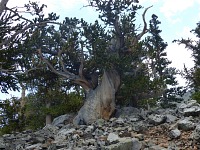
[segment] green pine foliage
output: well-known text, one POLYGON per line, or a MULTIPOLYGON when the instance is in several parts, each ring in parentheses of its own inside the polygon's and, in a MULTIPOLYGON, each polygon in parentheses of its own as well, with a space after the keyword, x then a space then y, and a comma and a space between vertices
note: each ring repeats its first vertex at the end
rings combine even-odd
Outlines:
MULTIPOLYGON (((111 0, 89 0, 89 6, 94 7, 99 14, 99 18, 93 23, 89 23, 82 19, 66 17, 62 22, 58 22, 59 16, 55 13, 49 13, 47 16, 42 12, 46 5, 39 6, 35 1, 25 5, 26 12, 31 14, 30 19, 24 18, 22 14, 15 8, 15 10, 9 9, 0 15, 1 20, 0 25, 0 43, 0 78, 0 88, 1 92, 7 92, 9 89, 14 90, 19 90, 19 83, 23 83, 27 89, 35 91, 28 94, 26 98, 26 104, 21 115, 21 108, 19 108, 19 100, 14 100, 17 102, 7 101, 1 106, 4 116, 1 129, 3 133, 8 133, 17 129, 36 129, 45 125, 45 115, 51 115, 53 118, 60 115, 71 112, 77 112, 83 104, 83 100, 85 95, 80 88, 75 82, 78 77, 83 76, 85 80, 80 80, 76 83, 84 83, 91 80, 91 74, 97 73, 98 82, 100 81, 104 70, 114 69, 120 74, 121 80, 121 85, 117 94, 116 100, 119 105, 128 105, 142 107, 146 107, 147 105, 155 106, 158 102, 162 102, 164 107, 168 106, 168 102, 176 100, 176 94, 180 94, 181 88, 176 88, 177 83, 175 77, 177 69, 168 67, 171 63, 167 58, 166 50, 167 44, 161 37, 162 32, 159 28, 160 22, 157 16, 153 14, 148 27, 143 29, 145 33, 139 33, 136 23, 136 15, 138 10, 143 8, 134 0, 115 0, 115 3, 111 0), (148 35, 144 39, 139 38, 143 34, 148 35), (82 74, 80 74, 80 66, 83 62, 82 74), (16 36, 8 37, 11 32, 16 34, 16 36), (20 125, 23 128, 16 128, 20 125)), ((143 18, 144 28, 146 23, 143 18)), ((199 82, 197 76, 195 82, 199 82)), ((195 75, 198 76, 198 71, 195 75)))
POLYGON ((196 36, 197 40, 195 41, 191 39, 188 38, 188 39, 175 40, 175 42, 178 42, 180 44, 184 44, 186 48, 192 52, 192 57, 194 60, 194 67, 193 67, 189 69, 184 66, 184 71, 182 73, 183 77, 187 80, 188 86, 188 88, 194 92, 192 96, 192 98, 200 102, 200 69, 200 50, 199 52, 200 46, 200 41, 199 43, 200 35, 200 21, 198 24, 197 22, 197 26, 194 30, 190 31, 196 36))
POLYGON ((22 114, 20 114, 20 99, 13 97, 13 98, 2 101, 1 100, 0 106, 1 112, 0 119, 0 135, 8 133, 17 132, 22 131, 28 129, 36 130, 37 129, 45 126, 45 118, 47 114, 53 115, 52 116, 52 118, 68 113, 74 113, 78 111, 83 104, 83 97, 79 95, 75 92, 72 92, 67 94, 63 92, 59 91, 53 91, 41 94, 43 93, 31 93, 26 96, 26 105, 22 114), (51 101, 52 105, 48 108, 46 108, 45 103, 46 100, 51 101))
POLYGON ((4 100, 1 100, 0 103, 0 135, 8 133, 17 132, 24 130, 23 129, 24 123, 20 115, 19 116, 20 106, 20 100, 15 97, 12 97, 12 98, 4 100))
POLYGON ((54 118, 60 115, 68 113, 74 113, 78 111, 83 104, 83 97, 74 92, 73 92, 66 94, 65 92, 57 90, 53 90, 55 91, 48 91, 44 93, 40 91, 37 93, 33 94, 29 94, 26 99, 27 99, 25 110, 26 122, 26 128, 36 129, 45 125, 45 118, 47 114, 52 116, 52 118, 54 118), (46 102, 50 102, 50 107, 47 108, 46 106, 46 102))
POLYGON ((167 48, 167 43, 162 39, 161 34, 162 31, 159 28, 160 21, 159 21, 157 16, 153 13, 149 26, 149 32, 147 37, 142 41, 138 45, 134 51, 133 55, 129 55, 129 59, 127 56, 125 63, 130 65, 126 65, 122 68, 127 69, 122 71, 127 72, 125 71, 130 70, 125 75, 122 75, 122 85, 120 90, 118 93, 118 103, 120 104, 136 106, 141 107, 146 107, 147 105, 154 106, 159 102, 164 107, 169 107, 171 101, 176 101, 181 100, 176 95, 182 95, 184 92, 181 87, 176 87, 177 85, 176 77, 175 76, 177 73, 176 69, 168 66, 172 63, 167 59, 166 46, 167 48), (131 70, 135 70, 131 72, 131 70))

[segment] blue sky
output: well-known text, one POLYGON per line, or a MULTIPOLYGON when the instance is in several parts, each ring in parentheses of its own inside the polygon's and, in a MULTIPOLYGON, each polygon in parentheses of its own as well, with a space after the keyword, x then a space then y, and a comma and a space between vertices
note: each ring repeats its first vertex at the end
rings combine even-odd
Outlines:
MULTIPOLYGON (((191 57, 191 53, 184 48, 185 47, 171 42, 175 39, 188 38, 196 39, 194 35, 189 32, 196 27, 196 23, 200 21, 200 0, 139 0, 140 4, 145 8, 153 5, 153 7, 149 9, 146 15, 146 21, 150 20, 152 14, 156 14, 161 22, 160 29, 163 31, 161 35, 165 42, 169 43, 166 51, 168 55, 168 59, 172 61, 172 66, 178 69, 182 69, 184 63, 188 67, 193 67, 193 62, 191 57)), ((47 0, 49 1, 43 0, 36 0, 42 4, 47 4, 46 12, 55 12, 60 15, 61 20, 66 17, 70 17, 85 18, 83 19, 89 22, 92 22, 97 19, 98 15, 93 8, 87 7, 82 7, 87 5, 87 0, 47 0)), ((29 0, 22 0, 18 1, 14 0, 9 0, 8 6, 14 7, 15 6, 23 6, 24 3, 28 3, 29 0)), ((144 9, 136 14, 139 21, 144 10, 144 9)), ((178 78, 180 85, 184 85, 184 80, 179 77, 178 78)), ((3 99, 5 97, 9 97, 9 95, 4 95, 0 94, 0 99, 3 99)), ((13 96, 14 95, 20 96, 18 94, 11 92, 13 96)), ((138 22, 138 26, 141 23, 142 26, 142 22, 138 22)))

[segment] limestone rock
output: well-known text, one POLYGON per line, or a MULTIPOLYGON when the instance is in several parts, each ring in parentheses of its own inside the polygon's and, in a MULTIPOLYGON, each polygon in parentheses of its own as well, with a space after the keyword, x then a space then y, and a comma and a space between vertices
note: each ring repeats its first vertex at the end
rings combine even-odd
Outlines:
POLYGON ((118 118, 115 122, 119 124, 124 124, 124 119, 122 118, 118 118))
POLYGON ((64 114, 66 115, 62 115, 58 117, 57 117, 53 120, 52 125, 55 126, 61 127, 69 123, 70 123, 70 122, 72 119, 74 115, 72 114, 64 114))
POLYGON ((141 114, 139 109, 138 109, 134 107, 125 107, 121 108, 119 110, 119 107, 116 111, 116 112, 115 116, 118 118, 121 117, 122 118, 128 116, 134 115, 138 115, 141 114))
POLYGON ((163 115, 153 114, 148 116, 149 122, 150 124, 159 125, 165 122, 166 122, 167 117, 163 115))
POLYGON ((3 138, 0 138, 0 149, 5 149, 6 148, 6 144, 4 142, 3 138))
POLYGON ((57 134, 57 133, 59 129, 59 128, 50 124, 47 125, 41 130, 38 132, 44 132, 45 133, 53 135, 52 136, 56 134, 57 134))
POLYGON ((183 113, 184 116, 198 116, 200 113, 200 104, 195 101, 197 100, 189 100, 191 101, 186 101, 186 102, 181 104, 178 108, 179 112, 183 113))
POLYGON ((173 139, 179 138, 181 134, 181 131, 177 129, 173 129, 175 130, 171 130, 169 133, 169 137, 173 139))
POLYGON ((118 142, 119 138, 119 136, 118 135, 114 133, 110 133, 107 138, 107 139, 110 143, 117 142, 118 142))
POLYGON ((39 149, 42 144, 41 143, 37 143, 39 144, 36 144, 29 146, 24 149, 28 150, 39 149))
POLYGON ((185 119, 179 121, 178 124, 178 129, 185 131, 193 130, 195 128, 195 124, 191 121, 190 122, 189 118, 185 118, 185 119))
POLYGON ((87 133, 90 133, 94 131, 94 126, 90 125, 85 129, 86 134, 87 133))
POLYGON ((192 135, 194 140, 198 142, 200 142, 200 124, 198 124, 193 132, 193 134, 192 135))
POLYGON ((177 119, 177 117, 175 116, 170 114, 166 114, 166 122, 168 123, 172 123, 176 121, 177 119))
POLYGON ((64 129, 59 131, 55 137, 55 140, 60 141, 62 141, 66 139, 68 135, 73 134, 71 133, 75 132, 75 129, 73 128, 71 129, 64 129))
POLYGON ((198 124, 200 117, 196 116, 185 117, 184 115, 185 110, 193 110, 194 106, 199 107, 196 101, 189 101, 180 104, 177 109, 164 109, 158 108, 148 111, 131 107, 125 107, 117 110, 121 113, 107 121, 99 119, 92 123, 85 125, 81 125, 75 126, 71 123, 65 124, 68 118, 68 115, 64 115, 56 118, 53 123, 35 132, 30 130, 24 131, 20 133, 7 134, 0 137, 0 149, 11 150, 33 149, 64 150, 69 150, 73 149, 80 150, 94 150, 98 149, 117 150, 151 150, 180 149, 198 149, 198 145, 193 145, 196 143, 200 143, 200 125, 198 124), (192 135, 192 130, 194 130, 192 135))
POLYGON ((119 141, 119 143, 114 144, 107 146, 103 147, 102 150, 133 150, 133 142, 131 138, 120 138, 119 141))
POLYGON ((142 146, 142 143, 136 138, 132 138, 133 145, 132 150, 141 150, 142 146))

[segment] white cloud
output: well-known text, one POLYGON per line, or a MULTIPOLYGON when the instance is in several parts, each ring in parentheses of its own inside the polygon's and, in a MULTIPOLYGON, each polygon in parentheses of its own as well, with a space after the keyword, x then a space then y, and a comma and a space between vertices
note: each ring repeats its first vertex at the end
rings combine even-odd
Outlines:
POLYGON ((175 18, 171 19, 173 18, 168 18, 168 19, 171 25, 172 23, 172 25, 180 22, 181 22, 181 19, 179 18, 175 18))
MULTIPOLYGON (((85 0, 61 0, 53 1, 55 0, 52 0, 48 1, 47 5, 52 9, 55 11, 56 8, 56 11, 62 11, 60 10, 65 11, 70 11, 68 10, 72 11, 75 7, 80 6, 82 7, 83 6, 87 4, 87 1, 85 0)), ((46 0, 40 0, 41 2, 46 3, 46 0)))
POLYGON ((26 3, 28 3, 28 1, 26 0, 22 0, 18 1, 14 0, 9 0, 7 5, 10 7, 21 6, 22 6, 26 3))
MULTIPOLYGON (((185 66, 189 68, 190 68, 194 66, 193 58, 191 56, 192 52, 191 51, 186 49, 184 45, 179 45, 176 43, 170 43, 167 48, 167 53, 169 60, 172 60, 172 66, 177 68, 178 69, 183 69, 183 64, 187 65, 185 66)), ((198 40, 196 36, 192 33, 189 31, 193 30, 189 27, 187 26, 184 26, 181 32, 179 32, 175 33, 175 37, 179 39, 183 38, 185 39, 189 38, 193 40, 198 40)))
POLYGON ((159 1, 157 0, 139 0, 139 4, 143 5, 144 4, 148 2, 149 3, 157 3, 159 1))
MULTIPOLYGON (((191 57, 191 51, 189 51, 186 49, 185 49, 184 45, 179 45, 176 43, 173 43, 169 44, 166 50, 167 52, 168 59, 172 61, 171 67, 175 67, 176 69, 183 70, 185 64, 186 68, 192 68, 194 65, 193 59, 191 57)), ((177 75, 176 78, 177 79, 180 86, 185 86, 186 84, 186 80, 182 77, 179 75, 177 75)))
POLYGON ((163 13, 166 18, 170 19, 175 15, 178 13, 180 13, 189 8, 193 6, 195 1, 196 0, 183 0, 185 1, 181 0, 164 0, 164 4, 163 5, 160 9, 160 12, 163 13))
POLYGON ((183 26, 185 27, 182 27, 182 31, 180 33, 176 33, 176 37, 181 37, 185 39, 189 38, 196 41, 199 39, 192 33, 194 32, 189 32, 193 29, 187 26, 183 26))
POLYGON ((171 59, 172 61, 172 62, 171 66, 176 67, 178 69, 183 69, 183 65, 185 64, 187 68, 188 67, 190 68, 194 66, 193 59, 191 57, 191 51, 189 51, 186 49, 185 49, 184 45, 179 45, 176 43, 171 43, 173 44, 169 44, 166 50, 167 51, 167 55, 170 61, 171 59))

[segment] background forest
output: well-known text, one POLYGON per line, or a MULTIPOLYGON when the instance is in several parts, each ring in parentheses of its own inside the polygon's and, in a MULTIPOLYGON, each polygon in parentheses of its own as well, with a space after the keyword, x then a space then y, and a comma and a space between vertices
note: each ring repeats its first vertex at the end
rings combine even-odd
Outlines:
MULTIPOLYGON (((200 94, 199 90, 200 82, 200 72, 199 41, 193 41, 189 39, 174 39, 174 42, 184 45, 187 49, 191 50, 195 65, 190 69, 185 67, 183 71, 178 70, 170 66, 171 62, 167 57, 166 48, 168 45, 161 36, 161 31, 160 26, 161 22, 156 14, 152 14, 150 20, 146 20, 145 14, 154 7, 143 8, 136 0, 111 0, 107 1, 101 0, 89 0, 87 7, 92 7, 99 13, 99 17, 94 23, 89 23, 82 19, 66 17, 62 22, 58 21, 60 17, 55 13, 51 13, 44 15, 43 11, 47 6, 44 4, 40 5, 35 2, 30 2, 25 5, 22 12, 19 7, 9 8, 6 5, 9 0, 2 0, 0 4, 0 91, 4 93, 17 90, 21 92, 21 98, 1 99, 0 106, 1 116, 0 114, 1 125, 0 134, 9 133, 15 131, 21 131, 27 129, 36 129, 52 122, 52 119, 62 114, 71 113, 84 112, 90 104, 99 105, 99 101, 105 103, 103 106, 105 111, 101 114, 104 119, 111 116, 114 110, 110 111, 113 107, 133 106, 148 109, 159 106, 164 108, 173 106, 173 102, 182 101, 181 97, 186 91, 190 90, 194 91, 192 97, 200 102, 200 94), (176 75, 181 75, 186 79, 188 83, 187 87, 180 87, 177 82, 176 75), (143 9, 141 26, 136 25, 136 17, 137 11, 143 9), (106 110, 110 99, 113 106, 109 106, 109 110, 106 110), (106 93, 104 89, 109 89, 106 93), (91 99, 95 99, 94 103, 91 99)), ((191 31, 199 40, 200 32, 200 24, 197 22, 197 27, 191 31)), ((77 116, 86 122, 88 119, 81 115, 77 116)))

